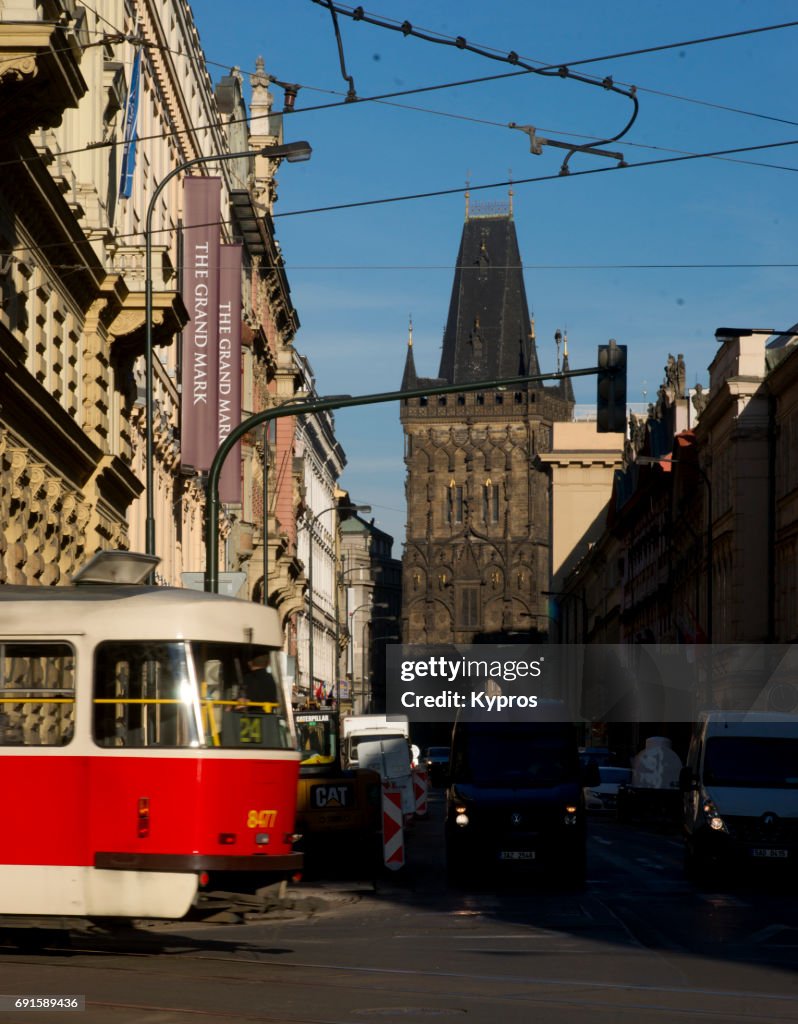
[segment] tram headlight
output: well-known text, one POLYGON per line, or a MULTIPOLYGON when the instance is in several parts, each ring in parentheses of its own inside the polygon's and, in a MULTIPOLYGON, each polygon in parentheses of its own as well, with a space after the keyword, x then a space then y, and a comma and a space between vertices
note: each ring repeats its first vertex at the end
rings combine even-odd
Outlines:
POLYGON ((270 837, 268 833, 256 833, 255 838, 255 843, 260 846, 267 845, 270 841, 270 837))

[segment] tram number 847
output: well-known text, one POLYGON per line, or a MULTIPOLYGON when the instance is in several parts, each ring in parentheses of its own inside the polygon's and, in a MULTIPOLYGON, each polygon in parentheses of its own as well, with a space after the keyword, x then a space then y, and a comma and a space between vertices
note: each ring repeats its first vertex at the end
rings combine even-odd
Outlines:
POLYGON ((247 828, 273 828, 276 822, 277 810, 259 810, 253 809, 248 812, 247 817, 247 828))

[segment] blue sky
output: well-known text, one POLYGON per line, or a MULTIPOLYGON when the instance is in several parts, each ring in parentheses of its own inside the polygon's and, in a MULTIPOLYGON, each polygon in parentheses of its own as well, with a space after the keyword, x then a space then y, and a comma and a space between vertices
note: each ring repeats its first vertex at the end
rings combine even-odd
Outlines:
MULTIPOLYGON (((301 85, 294 114, 284 117, 284 140, 308 139, 314 150, 311 162, 281 166, 275 224, 301 326, 295 346, 311 360, 320 394, 363 394, 399 388, 411 313, 417 369, 435 376, 465 208, 462 194, 325 212, 299 213, 312 208, 472 186, 472 201, 507 201, 507 185, 480 192, 475 186, 514 179, 514 213, 542 370, 555 370, 554 330, 567 330, 572 367, 594 366, 597 346, 612 337, 629 348, 629 401, 638 403, 655 396, 668 354, 684 353, 689 384, 706 383, 718 325, 786 328, 798 319, 795 301, 798 151, 794 145, 711 159, 616 170, 612 160, 584 155, 571 158, 572 172, 600 169, 602 173, 557 177, 564 151, 545 146, 541 156, 530 154, 527 135, 507 127, 510 122, 535 125, 539 134, 561 141, 601 140, 621 131, 632 111, 628 98, 574 81, 532 74, 406 96, 387 103, 364 102, 305 112, 305 108, 340 102, 346 93, 330 11, 311 0, 237 0, 234 5, 194 0, 194 14, 214 82, 233 65, 251 73, 259 55, 274 78, 301 85), (524 184, 521 179, 551 175, 553 180, 524 184)), ((538 4, 509 1, 376 0, 369 14, 504 53, 514 50, 530 63, 559 64, 606 56, 573 70, 638 90, 639 114, 623 140, 603 147, 622 152, 627 163, 798 140, 794 63, 798 26, 630 57, 608 55, 797 21, 794 2, 731 0, 538 4)), ((510 66, 451 47, 429 43, 339 16, 346 66, 360 98, 506 73, 510 66)), ((404 521, 403 440, 394 403, 338 412, 335 427, 349 459, 343 480, 355 501, 371 503, 377 524, 395 537, 394 555, 401 555, 404 521)), ((596 381, 590 377, 576 384, 577 402, 594 402, 596 381)), ((282 109, 282 90, 275 87, 275 110, 282 109)))

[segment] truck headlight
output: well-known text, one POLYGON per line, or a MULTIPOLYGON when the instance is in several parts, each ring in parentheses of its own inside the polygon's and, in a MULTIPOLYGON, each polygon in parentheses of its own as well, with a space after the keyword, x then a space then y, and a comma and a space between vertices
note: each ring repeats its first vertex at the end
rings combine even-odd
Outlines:
POLYGON ((724 832, 728 833, 728 829, 723 819, 718 812, 714 804, 711 800, 705 800, 702 806, 702 810, 709 826, 713 831, 724 832))

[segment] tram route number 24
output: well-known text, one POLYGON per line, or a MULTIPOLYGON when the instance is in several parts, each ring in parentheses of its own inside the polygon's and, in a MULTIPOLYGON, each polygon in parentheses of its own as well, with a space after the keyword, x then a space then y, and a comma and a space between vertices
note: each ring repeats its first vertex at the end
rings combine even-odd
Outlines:
POLYGON ((239 742, 242 744, 250 744, 261 745, 263 742, 263 726, 264 720, 263 716, 257 716, 239 715, 238 719, 239 735, 239 742))
POLYGON ((277 810, 260 810, 254 809, 247 812, 247 828, 273 828, 276 822, 277 810))

